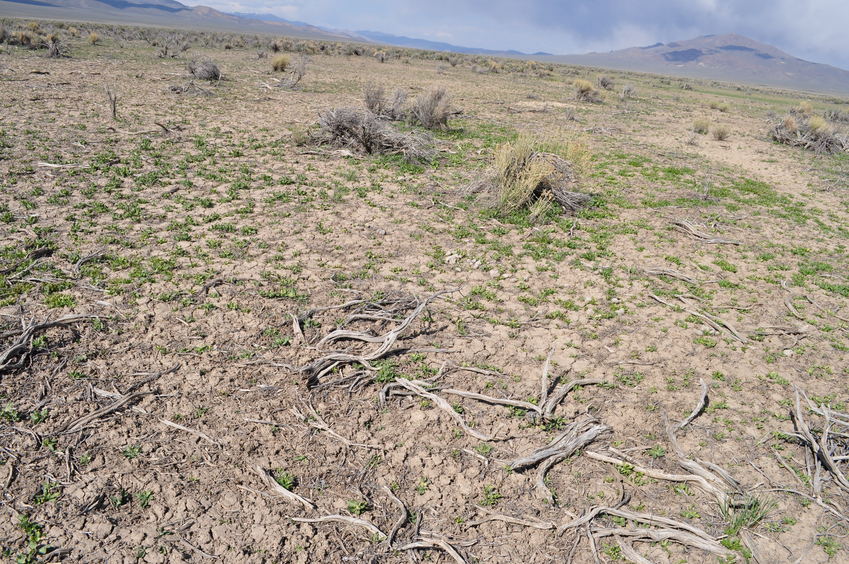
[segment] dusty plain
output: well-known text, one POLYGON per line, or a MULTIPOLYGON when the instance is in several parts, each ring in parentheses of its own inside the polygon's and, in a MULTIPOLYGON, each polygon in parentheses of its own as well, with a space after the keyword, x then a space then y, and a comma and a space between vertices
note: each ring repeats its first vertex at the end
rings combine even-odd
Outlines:
MULTIPOLYGON (((819 155, 771 142, 767 114, 783 115, 804 101, 815 112, 845 110, 847 101, 828 96, 517 61, 434 60, 435 55, 391 50, 383 63, 370 52, 310 53, 306 74, 295 90, 276 88, 266 38, 204 46, 196 33, 181 56, 159 58, 155 46, 99 25, 100 42, 90 44, 86 24, 58 27, 68 58, 5 44, 0 49, 0 348, 5 356, 0 382, 0 543, 7 557, 22 562, 464 562, 806 562, 846 561, 849 496, 834 474, 817 463, 793 431, 797 396, 812 428, 820 405, 845 413, 849 394, 849 154, 819 155), (422 165, 309 143, 309 134, 322 110, 363 104, 363 88, 370 83, 416 95, 444 86, 460 114, 434 135, 439 155, 422 165), (494 148, 521 135, 585 146, 591 159, 579 186, 596 197, 593 207, 539 221, 493 212, 491 196, 466 189, 492 165, 494 148), (384 355, 371 362, 340 362, 314 382, 300 369, 335 350, 366 356, 383 342, 321 341, 340 325, 381 338, 432 297, 384 355), (551 467, 538 485, 538 466, 512 471, 511 463, 548 444, 577 423, 610 428, 551 467), (616 84, 598 104, 576 101, 574 79, 596 80, 601 73, 616 84), (739 482, 739 489, 700 478, 734 498, 725 507, 695 476, 687 461, 739 482), (221 68, 221 81, 191 81, 186 62, 206 57, 221 68), (82 317, 33 333, 22 348, 8 351, 28 326, 73 315, 82 317), (666 431, 691 415, 705 384, 709 403, 672 439, 666 431), (530 408, 568 388, 545 418, 530 408), (709 121, 708 135, 692 132, 696 120, 709 121), (604 510, 576 526, 567 525, 596 508, 604 510), (516 403, 487 403, 459 391, 516 403), (105 90, 117 96, 115 120, 105 90), (704 540, 712 551, 679 539, 704 540)), ((848 470, 844 436, 827 443, 840 473, 848 470)), ((6 30, 27 29, 27 22, 6 20, 6 30)))

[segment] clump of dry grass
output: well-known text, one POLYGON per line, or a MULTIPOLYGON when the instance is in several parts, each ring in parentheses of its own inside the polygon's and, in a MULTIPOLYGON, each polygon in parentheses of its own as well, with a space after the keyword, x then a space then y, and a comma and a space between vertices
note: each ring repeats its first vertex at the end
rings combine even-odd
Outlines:
POLYGON ((91 45, 96 45, 100 42, 100 38, 98 34, 94 32, 91 32, 88 37, 87 40, 91 45))
POLYGON ((401 155, 409 162, 424 162, 434 157, 435 151, 432 139, 425 135, 414 133, 401 133, 369 111, 356 108, 336 108, 321 113, 319 117, 319 131, 312 135, 315 142, 321 144, 327 144, 369 154, 392 155, 401 155))
POLYGON ((600 92, 594 88, 591 82, 583 79, 578 79, 574 82, 576 99, 582 101, 593 103, 603 103, 603 98, 600 92))
POLYGON ((770 124, 770 136, 776 142, 793 146, 799 147, 819 153, 833 154, 849 150, 849 136, 835 132, 833 128, 824 118, 814 115, 808 115, 798 109, 779 119, 773 118, 770 124))
POLYGON ((706 119, 695 119, 692 128, 693 132, 704 135, 708 133, 710 126, 710 122, 706 119))
POLYGON ((805 116, 809 116, 813 114, 813 107, 810 102, 805 100, 800 102, 797 107, 792 110, 793 113, 797 113, 805 116))
POLYGON ((620 96, 620 100, 624 101, 625 100, 633 98, 636 94, 636 90, 634 86, 630 84, 626 84, 622 89, 620 96))
POLYGON ((272 67, 273 71, 278 72, 285 72, 292 62, 289 56, 285 54, 280 54, 275 56, 272 60, 272 67))
POLYGON ((435 88, 417 97, 409 111, 408 117, 411 122, 418 124, 428 129, 447 129, 449 117, 457 113, 451 108, 449 94, 442 88, 435 88))
POLYGON ((729 111, 729 107, 728 103, 723 102, 713 101, 709 104, 709 108, 717 110, 724 113, 729 111))
POLYGON ((547 215, 558 205, 566 212, 575 212, 591 203, 593 196, 575 190, 578 186, 579 172, 587 169, 590 154, 582 144, 571 143, 554 147, 557 152, 549 152, 544 144, 528 137, 521 137, 515 141, 496 147, 493 170, 469 189, 476 191, 484 190, 494 193, 499 213, 507 214, 527 208, 532 219, 536 220, 547 215))
POLYGON ((205 80, 220 80, 221 74, 219 69, 216 64, 211 61, 197 61, 193 60, 188 63, 187 67, 189 71, 195 78, 205 80))
POLYGON ((714 139, 718 141, 722 141, 727 140, 730 134, 730 130, 726 126, 722 125, 717 125, 713 127, 711 132, 714 139))

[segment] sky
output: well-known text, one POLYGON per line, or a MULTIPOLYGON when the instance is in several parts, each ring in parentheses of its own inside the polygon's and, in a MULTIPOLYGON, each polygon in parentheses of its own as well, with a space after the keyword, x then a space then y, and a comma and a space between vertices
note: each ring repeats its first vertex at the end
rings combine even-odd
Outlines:
POLYGON ((849 0, 513 0, 377 0, 361 1, 337 0, 183 0, 188 5, 206 5, 227 12, 270 13, 284 18, 341 30, 368 30, 451 43, 457 45, 503 50, 514 49, 526 52, 543 51, 558 54, 570 54, 610 50, 687 39, 706 34, 738 33, 775 46, 795 56, 849 69, 849 0))

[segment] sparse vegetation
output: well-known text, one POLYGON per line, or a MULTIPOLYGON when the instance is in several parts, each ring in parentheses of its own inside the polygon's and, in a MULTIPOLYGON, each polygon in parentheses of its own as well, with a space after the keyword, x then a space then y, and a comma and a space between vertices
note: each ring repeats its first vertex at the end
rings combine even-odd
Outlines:
POLYGON ((575 96, 577 100, 592 103, 603 103, 603 97, 599 91, 594 88, 591 82, 583 79, 579 79, 574 82, 575 90, 575 96))
POLYGON ((724 141, 728 139, 730 132, 729 128, 723 125, 714 125, 711 129, 711 133, 714 140, 720 141, 724 141))
POLYGON ((503 561, 507 541, 516 560, 534 560, 533 546, 560 560, 735 561, 775 557, 845 560, 846 456, 846 381, 849 213, 844 187, 849 161, 842 150, 809 154, 773 142, 762 116, 788 115, 795 135, 840 139, 846 133, 845 99, 808 92, 806 108, 781 90, 480 55, 252 34, 0 18, 5 34, 0 72, 0 426, 3 493, 21 515, 0 522, 4 557, 23 562, 89 559, 336 561, 344 558, 503 561), (210 83, 186 72, 183 45, 227 72, 210 83), (575 81, 589 75, 604 105, 575 101, 575 81), (428 119, 412 117, 413 107, 440 87, 451 93, 427 99, 428 119), (730 142, 716 143, 709 135, 719 123, 731 131, 730 142), (285 54, 291 63, 273 72, 273 58, 285 54), (51 41, 63 56, 49 60, 51 41))
POLYGON ((188 64, 188 70, 193 77, 201 80, 216 81, 221 79, 221 73, 217 65, 211 61, 205 60, 207 61, 190 61, 188 64))
POLYGON ((291 60, 289 56, 285 54, 280 54, 275 56, 272 60, 272 67, 273 71, 278 72, 283 72, 287 70, 291 64, 291 60))

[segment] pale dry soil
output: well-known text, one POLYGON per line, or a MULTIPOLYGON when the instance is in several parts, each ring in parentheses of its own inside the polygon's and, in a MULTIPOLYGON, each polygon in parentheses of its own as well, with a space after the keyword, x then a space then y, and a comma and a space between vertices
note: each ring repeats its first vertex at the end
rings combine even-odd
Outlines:
MULTIPOLYGON (((77 313, 94 318, 44 332, 23 368, 2 374, 0 542, 11 558, 28 552, 20 515, 43 527, 41 545, 65 550, 64 559, 85 562, 356 562, 453 561, 443 550, 398 551, 363 527, 341 523, 298 523, 290 518, 357 514, 387 533, 401 510, 382 487, 389 487, 410 511, 394 547, 410 542, 418 529, 449 540, 471 562, 589 562, 595 561, 583 529, 558 533, 497 521, 476 524, 488 511, 561 524, 597 505, 614 505, 624 489, 631 497, 627 508, 687 522, 722 540, 728 526, 715 499, 696 488, 649 477, 634 466, 683 474, 666 435, 663 419, 682 420, 699 400, 702 379, 710 388, 708 408, 677 436, 686 455, 720 466, 771 508, 763 520, 739 533, 760 563, 843 561, 846 523, 805 497, 775 490, 786 488, 812 494, 803 447, 789 436, 794 386, 821 403, 845 410, 849 316, 847 158, 812 155, 768 141, 766 112, 786 110, 797 95, 694 83, 691 91, 660 77, 612 75, 618 84, 634 83, 637 96, 624 101, 607 91, 602 105, 574 101, 572 80, 595 72, 561 67, 543 78, 534 73, 482 74, 432 61, 312 56, 304 82, 294 92, 271 88, 270 62, 247 50, 191 50, 188 55, 212 57, 225 73, 221 83, 198 83, 210 96, 171 93, 169 86, 189 83, 184 59, 160 59, 144 44, 114 45, 107 39, 102 46, 72 44, 71 58, 49 61, 41 53, 5 48, 0 57, 0 198, 3 283, 2 330, 77 313), (369 82, 419 93, 443 85, 463 114, 436 138, 441 155, 423 166, 303 144, 303 132, 325 108, 361 105, 361 88, 369 82), (597 195, 597 207, 536 224, 492 214, 487 195, 469 196, 463 189, 491 164, 494 146, 520 133, 584 143, 593 157, 580 188, 597 195), (430 295, 452 289, 429 305, 397 342, 400 352, 376 363, 359 385, 310 388, 298 368, 338 347, 364 351, 378 345, 316 345, 348 315, 345 310, 322 310, 293 328, 292 316, 359 298, 430 295), (538 424, 523 410, 445 395, 466 424, 494 439, 476 440, 429 399, 396 395, 381 404, 378 392, 394 378, 438 380, 439 386, 517 400, 539 401, 542 368, 551 353, 551 381, 600 380, 571 391, 547 425, 538 424), (534 488, 535 472, 508 472, 509 462, 547 444, 563 426, 588 415, 611 428, 586 450, 625 453, 633 466, 616 466, 577 453, 551 468, 546 485, 557 495, 553 505, 534 488), (316 503, 314 511, 280 496, 256 473, 256 467, 294 475, 292 491, 316 503), (672 228, 679 219, 739 244, 707 244, 672 228), (731 130, 726 141, 689 133, 694 119, 704 117, 731 130), (73 427, 74 422, 134 392, 144 392, 115 411, 73 427), (708 325, 687 310, 712 313, 740 335, 708 325), (309 402, 334 434, 299 415, 309 402), (696 281, 646 274, 650 269, 673 269, 696 281), (105 87, 118 95, 118 120, 111 119, 105 87), (712 100, 726 100, 727 112, 708 108, 712 100), (33 249, 50 250, 32 261, 33 249)), ((672 542, 636 542, 633 546, 652 562, 716 562, 718 556, 672 542)), ((844 509, 848 497, 824 475, 823 501, 844 509)), ((615 538, 602 538, 597 548, 604 562, 623 558, 615 538)), ((396 323, 361 322, 355 328, 382 333, 396 323)), ((324 377, 326 383, 355 373, 348 365, 324 377)), ((605 526, 625 525, 599 516, 605 526)))

